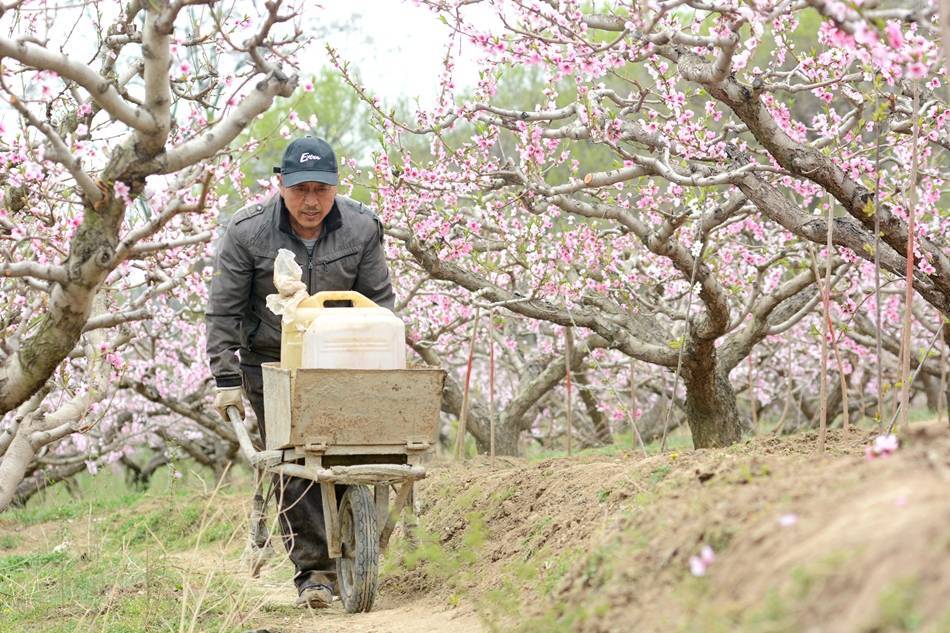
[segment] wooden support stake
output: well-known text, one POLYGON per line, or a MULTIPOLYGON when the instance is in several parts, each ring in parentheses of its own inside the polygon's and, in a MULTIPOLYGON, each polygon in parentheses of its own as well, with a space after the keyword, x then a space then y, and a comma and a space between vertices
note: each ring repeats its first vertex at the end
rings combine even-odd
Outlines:
MULTIPOLYGON (((905 189, 910 197, 907 212, 907 231, 904 310, 900 351, 900 364, 899 373, 901 386, 899 407, 900 413, 898 428, 906 433, 909 422, 909 406, 911 373, 910 368, 912 304, 914 297, 913 281, 914 277, 916 209, 917 199, 918 145, 919 138, 920 116, 914 116, 913 143, 911 162, 910 179, 905 189)), ((915 114, 919 105, 919 86, 917 81, 912 81, 913 91, 913 105, 915 114)))
POLYGON ((567 451, 568 457, 572 455, 573 414, 572 407, 572 391, 571 368, 573 353, 573 331, 571 327, 567 327, 565 332, 566 344, 565 364, 566 368, 566 395, 567 417, 567 451))
POLYGON ((466 374, 463 394, 462 409, 460 413, 455 450, 455 460, 461 460, 464 456, 464 442, 465 438, 469 405, 469 397, 475 344, 480 313, 480 308, 476 308, 470 339, 470 345, 467 363, 466 374))
POLYGON ((497 414, 495 404, 495 370, 493 318, 496 309, 492 308, 489 313, 488 320, 489 360, 489 395, 490 417, 490 465, 493 469, 495 464, 496 447, 495 443, 496 437, 496 420, 497 414))
POLYGON ((950 424, 950 402, 948 402, 948 346, 950 346, 950 322, 942 324, 943 332, 942 348, 940 358, 940 376, 937 413, 937 421, 940 422, 944 409, 948 414, 948 424, 950 424))
MULTIPOLYGON (((823 283, 814 249, 809 246, 815 278, 822 298, 823 326, 820 332, 821 340, 821 359, 819 381, 819 435, 818 452, 824 454, 827 431, 827 423, 828 409, 827 405, 828 391, 828 384, 827 375, 829 364, 829 345, 828 340, 830 333, 830 316, 829 312, 830 276, 824 281, 828 283, 823 283)), ((831 235, 832 223, 828 221, 829 239, 831 235)))
POLYGON ((753 430, 753 432, 757 437, 759 434, 757 412, 754 381, 754 363, 751 353, 748 357, 748 382, 751 417, 751 423, 753 430))
POLYGON ((640 434, 637 428, 637 358, 630 358, 630 430, 632 434, 630 437, 630 448, 636 448, 637 439, 640 434))

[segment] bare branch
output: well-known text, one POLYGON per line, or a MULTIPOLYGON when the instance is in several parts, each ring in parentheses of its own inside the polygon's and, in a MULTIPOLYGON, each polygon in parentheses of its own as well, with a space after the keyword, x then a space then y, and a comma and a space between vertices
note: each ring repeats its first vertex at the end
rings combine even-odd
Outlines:
POLYGON ((53 151, 46 153, 47 157, 63 165, 73 177, 87 199, 93 204, 97 203, 102 197, 102 193, 96 186, 92 178, 83 170, 80 159, 72 155, 67 145, 49 123, 38 119, 23 102, 10 92, 2 78, 0 78, 0 84, 9 95, 8 102, 16 108, 27 121, 31 125, 42 132, 50 142, 53 151))
POLYGON ((128 322, 147 319, 152 316, 148 310, 140 309, 130 311, 110 314, 102 314, 89 319, 83 329, 83 333, 97 329, 110 328, 128 322))
POLYGON ((244 98, 238 106, 209 130, 162 155, 142 165, 141 169, 146 173, 157 173, 166 174, 181 170, 211 156, 225 148, 247 127, 254 118, 268 109, 276 96, 290 97, 296 87, 298 78, 294 75, 289 77, 277 70, 258 83, 253 91, 244 98))
POLYGON ((93 99, 115 119, 139 131, 146 133, 154 131, 155 123, 147 112, 141 108, 130 106, 119 94, 111 82, 84 64, 76 62, 62 54, 56 53, 34 43, 23 40, 14 40, 0 36, 0 57, 10 57, 35 68, 53 70, 63 77, 75 82, 88 92, 93 99))
POLYGON ((67 284, 69 280, 66 268, 62 266, 47 264, 48 265, 39 264, 35 262, 0 262, 0 277, 28 277, 61 284, 67 284))

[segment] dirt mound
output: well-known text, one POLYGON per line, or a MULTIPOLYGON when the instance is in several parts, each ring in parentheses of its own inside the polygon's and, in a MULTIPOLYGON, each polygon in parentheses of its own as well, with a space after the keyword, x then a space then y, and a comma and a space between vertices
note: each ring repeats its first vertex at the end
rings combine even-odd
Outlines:
POLYGON ((471 601, 493 629, 531 631, 921 631, 950 631, 950 493, 950 431, 930 425, 911 432, 896 455, 868 463, 863 452, 872 437, 863 432, 831 433, 826 455, 817 456, 815 435, 752 440, 727 449, 669 453, 644 459, 638 455, 548 460, 538 463, 500 459, 493 470, 484 459, 453 466, 435 466, 420 492, 420 528, 418 548, 397 542, 383 586, 390 595, 427 593, 452 603, 471 601), (699 577, 691 573, 690 557, 698 557, 707 545, 715 558, 707 566, 694 560, 699 577))

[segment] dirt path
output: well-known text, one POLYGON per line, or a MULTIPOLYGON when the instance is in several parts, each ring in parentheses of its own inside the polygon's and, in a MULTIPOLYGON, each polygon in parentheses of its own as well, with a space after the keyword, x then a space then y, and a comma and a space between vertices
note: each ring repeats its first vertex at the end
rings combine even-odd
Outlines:
MULTIPOLYGON (((195 550, 171 555, 175 565, 183 571, 186 578, 206 578, 209 569, 217 570, 215 581, 231 583, 240 588, 236 599, 237 607, 252 614, 244 630, 262 633, 297 633, 318 631, 322 633, 482 633, 486 630, 472 609, 463 606, 448 610, 445 605, 423 599, 408 599, 380 593, 371 613, 347 614, 337 600, 330 608, 317 610, 294 607, 296 596, 291 580, 292 572, 282 550, 263 568, 260 579, 251 578, 244 563, 231 552, 212 548, 195 550)), ((194 590, 201 591, 197 585, 194 590)))

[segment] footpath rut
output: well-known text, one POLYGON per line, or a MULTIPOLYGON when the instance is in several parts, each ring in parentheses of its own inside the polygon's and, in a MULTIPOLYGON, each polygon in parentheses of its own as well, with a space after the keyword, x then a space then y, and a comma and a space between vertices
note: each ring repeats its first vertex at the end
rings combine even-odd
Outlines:
MULTIPOLYGON (((176 564, 191 578, 206 577, 209 570, 214 568, 216 581, 228 580, 240 588, 237 601, 252 614, 242 631, 258 633, 299 633, 308 632, 333 633, 482 633, 486 631, 473 611, 463 605, 454 609, 446 609, 445 605, 421 598, 412 598, 378 595, 373 609, 370 613, 347 614, 337 600, 329 608, 316 610, 294 607, 296 595, 291 579, 292 573, 282 551, 269 561, 258 579, 251 578, 243 561, 235 559, 232 553, 202 549, 172 555, 176 564)), ((195 593, 200 592, 200 587, 194 587, 195 593)))

